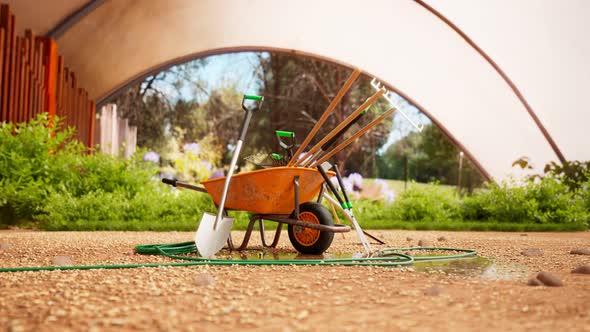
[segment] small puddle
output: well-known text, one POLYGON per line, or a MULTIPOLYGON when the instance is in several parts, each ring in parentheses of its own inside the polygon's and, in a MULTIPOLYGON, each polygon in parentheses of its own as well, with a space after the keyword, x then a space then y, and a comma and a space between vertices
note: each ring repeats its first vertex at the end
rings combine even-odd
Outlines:
MULTIPOLYGON (((495 263, 492 259, 479 256, 474 257, 445 260, 431 261, 427 262, 417 261, 413 264, 414 271, 424 273, 458 275, 472 277, 478 277, 488 280, 513 280, 527 275, 527 270, 523 267, 515 265, 505 265, 495 263)), ((286 252, 275 250, 260 250, 254 249, 240 252, 224 250, 217 255, 217 259, 228 260, 273 260, 277 261, 290 260, 329 259, 352 258, 362 257, 362 253, 339 252, 335 253, 326 253, 322 255, 306 255, 295 252, 286 252)), ((426 252, 422 252, 414 257, 421 257, 433 255, 440 255, 440 252, 432 254, 426 252)))
POLYGON ((277 261, 286 260, 309 260, 313 259, 317 260, 326 259, 355 258, 362 257, 362 253, 326 253, 322 255, 307 255, 295 252, 284 252, 272 250, 255 250, 248 250, 240 252, 235 251, 231 252, 224 250, 219 253, 216 257, 217 259, 230 260, 273 260, 277 261))
POLYGON ((472 277, 479 277, 488 280, 510 280, 517 279, 527 274, 526 268, 522 267, 497 264, 491 259, 479 256, 476 257, 448 260, 425 262, 415 262, 414 267, 415 271, 434 274, 436 273, 467 276, 472 277))

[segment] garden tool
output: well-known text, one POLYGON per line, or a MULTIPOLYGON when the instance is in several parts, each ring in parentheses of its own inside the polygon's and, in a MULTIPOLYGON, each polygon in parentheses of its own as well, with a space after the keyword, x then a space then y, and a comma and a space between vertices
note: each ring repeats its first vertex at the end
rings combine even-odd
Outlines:
POLYGON ((296 142, 295 137, 295 133, 293 132, 277 130, 275 133, 277 137, 277 139, 281 148, 286 153, 282 156, 284 156, 287 162, 291 160, 293 156, 293 152, 292 150, 295 145, 296 142), (287 143, 286 140, 290 140, 287 143))
POLYGON ((294 154, 292 159, 289 161, 288 166, 297 166, 300 154, 301 154, 310 142, 322 125, 338 104, 360 74, 360 71, 357 67, 353 72, 342 87, 329 105, 326 110, 318 120, 312 129, 303 142, 294 154))
POLYGON ((275 132, 280 146, 283 151, 283 154, 275 153, 259 153, 245 157, 244 160, 255 165, 265 168, 282 166, 286 166, 293 155, 292 149, 295 144, 295 133, 287 131, 281 131, 277 130, 275 132), (290 145, 285 139, 281 139, 281 137, 287 137, 290 141, 290 145))
MULTIPOLYGON (((424 124, 419 124, 415 121, 410 118, 401 108, 397 107, 398 103, 394 101, 395 97, 394 98, 395 94, 391 91, 387 90, 383 97, 395 108, 400 110, 398 111, 405 117, 407 121, 409 121, 414 128, 416 128, 421 133, 424 128, 424 124)), ((380 82, 375 78, 373 78, 371 82, 371 85, 377 90, 384 88, 383 84, 380 82)))
POLYGON ((265 168, 282 166, 286 166, 288 161, 284 156, 276 153, 256 153, 258 154, 251 155, 244 158, 244 160, 258 166, 265 168))
POLYGON ((323 145, 329 141, 343 130, 348 124, 354 120, 364 111, 371 105, 379 99, 384 92, 385 94, 386 89, 381 89, 374 94, 365 101, 341 123, 329 133, 319 142, 314 146, 300 159, 303 161, 298 164, 301 165, 308 166, 312 162, 311 158, 323 145))
POLYGON ((375 126, 383 121, 383 120, 396 111, 396 108, 392 108, 384 113, 374 120, 368 124, 356 133, 334 148, 328 152, 323 155, 320 159, 311 164, 312 168, 322 164, 322 163, 326 161, 335 154, 343 149, 352 143, 357 139, 375 126))
POLYGON ((320 150, 316 153, 305 160, 305 165, 309 165, 314 161, 322 157, 332 146, 349 128, 360 120, 367 112, 365 109, 359 116, 349 123, 339 132, 331 139, 321 146, 320 150))
POLYGON ((230 235, 231 229, 233 222, 233 217, 224 216, 224 208, 230 183, 247 131, 252 114, 262 106, 263 96, 244 95, 242 102, 242 108, 246 113, 242 125, 237 143, 231 160, 229 169, 225 180, 221 199, 216 216, 205 212, 203 215, 198 228, 195 239, 196 246, 200 255, 205 258, 212 258, 218 251, 222 249, 230 235), (251 100, 259 103, 253 107, 246 107, 246 100, 251 100))
MULTIPOLYGON (((334 164, 334 171, 335 171, 338 183, 344 197, 344 198, 346 205, 351 217, 354 218, 353 212, 352 207, 353 209, 352 203, 349 198, 347 194, 346 189, 344 185, 342 177, 337 164, 334 164)), ((367 236, 376 241, 380 244, 385 244, 385 242, 370 234, 364 230, 363 229, 363 233, 367 236)))
POLYGON ((342 207, 344 212, 353 225, 362 244, 364 248, 366 254, 368 258, 371 254, 372 249, 370 244, 366 238, 364 233, 362 229, 356 220, 353 214, 352 215, 352 210, 348 208, 348 203, 344 202, 342 198, 336 189, 326 173, 322 165, 318 165, 317 168, 323 177, 326 184, 332 193, 336 198, 342 207))

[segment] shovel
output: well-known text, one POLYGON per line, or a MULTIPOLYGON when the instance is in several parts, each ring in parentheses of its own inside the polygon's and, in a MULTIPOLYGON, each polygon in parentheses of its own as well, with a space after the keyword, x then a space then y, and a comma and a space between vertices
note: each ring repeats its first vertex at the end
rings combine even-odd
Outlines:
POLYGON ((225 180, 221 199, 216 216, 205 212, 202 217, 195 238, 196 246, 200 255, 205 258, 211 258, 223 248, 230 234, 234 218, 233 217, 223 216, 224 212, 224 207, 230 183, 247 131, 252 114, 262 106, 263 96, 244 95, 242 102, 242 107, 246 113, 242 125, 239 136, 231 161, 228 173, 225 180), (257 105, 249 109, 245 104, 246 100, 251 100, 259 103, 257 105))

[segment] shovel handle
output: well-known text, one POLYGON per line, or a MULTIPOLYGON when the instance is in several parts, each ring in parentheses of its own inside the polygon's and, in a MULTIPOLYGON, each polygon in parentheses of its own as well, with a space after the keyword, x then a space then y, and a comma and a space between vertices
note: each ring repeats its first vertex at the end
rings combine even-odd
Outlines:
POLYGON ((250 111, 254 112, 260 108, 264 99, 264 97, 263 96, 251 95, 243 95, 242 106, 243 110, 247 112, 250 111), (246 100, 251 100, 257 102, 254 106, 250 108, 246 106, 246 100))
POLYGON ((253 95, 244 95, 243 99, 248 100, 261 101, 265 98, 263 96, 253 95))
POLYGON ((228 191, 231 179, 244 141, 252 115, 254 111, 258 110, 261 105, 263 100, 263 96, 256 96, 244 95, 242 102, 242 107, 246 112, 240 131, 240 135, 233 154, 225 181, 221 199, 218 209, 218 211, 213 228, 216 229, 219 222, 222 218, 228 191), (251 108, 246 107, 244 101, 248 99, 258 101, 258 104, 251 108))
POLYGON ((240 141, 244 141, 252 114, 256 111, 260 109, 264 98, 263 96, 251 95, 244 95, 242 102, 242 107, 245 112, 246 110, 246 115, 242 123, 242 126, 240 130, 240 134, 238 140, 240 141), (252 107, 247 107, 245 104, 246 100, 253 100, 259 102, 252 107))

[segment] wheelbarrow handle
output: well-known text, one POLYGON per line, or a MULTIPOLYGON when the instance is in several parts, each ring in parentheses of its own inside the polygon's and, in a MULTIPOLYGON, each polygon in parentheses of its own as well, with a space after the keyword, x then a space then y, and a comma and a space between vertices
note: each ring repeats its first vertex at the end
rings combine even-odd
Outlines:
POLYGON ((177 179, 175 179, 163 178, 162 181, 164 184, 170 185, 174 187, 178 186, 177 185, 177 179))

